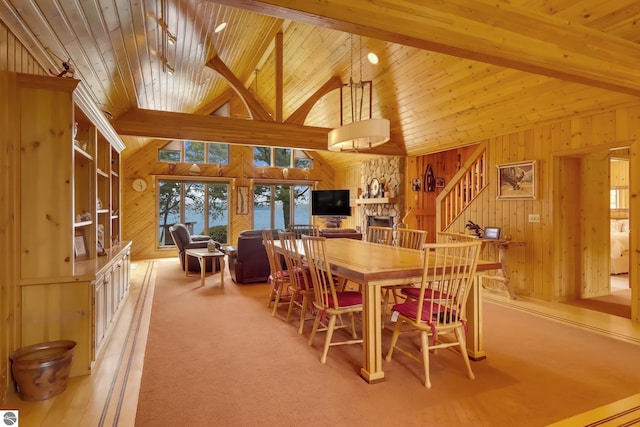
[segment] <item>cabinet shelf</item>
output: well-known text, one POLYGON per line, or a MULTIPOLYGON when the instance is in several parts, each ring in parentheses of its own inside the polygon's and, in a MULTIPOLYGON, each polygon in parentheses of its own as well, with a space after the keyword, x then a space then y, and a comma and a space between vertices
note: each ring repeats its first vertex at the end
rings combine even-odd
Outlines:
POLYGON ((109 177, 108 173, 105 172, 100 169, 97 169, 97 174, 103 177, 107 178, 109 177))
POLYGON ((82 222, 78 222, 74 223, 74 228, 79 228, 89 226, 93 224, 93 221, 80 221, 82 222))
POLYGON ((74 151, 79 154, 85 158, 90 161, 93 161, 93 157, 88 153, 81 148, 74 144, 74 151))
POLYGON ((97 210, 97 213, 100 214, 108 214, 109 212, 109 210, 107 209, 101 209, 97 210))

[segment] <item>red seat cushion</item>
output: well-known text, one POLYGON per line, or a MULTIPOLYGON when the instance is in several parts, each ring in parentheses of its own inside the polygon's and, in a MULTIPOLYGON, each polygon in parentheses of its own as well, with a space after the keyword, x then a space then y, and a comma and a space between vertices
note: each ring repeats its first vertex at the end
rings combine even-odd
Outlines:
MULTIPOLYGON (((362 304, 362 295, 358 292, 337 292, 336 294, 338 301, 338 306, 342 308, 350 307, 360 305, 362 304)), ((334 307, 333 298, 329 294, 329 303, 330 307, 334 307)))
MULTIPOLYGON (((409 318, 417 319, 418 301, 416 300, 407 302, 393 305, 393 310, 409 318)), ((421 320, 427 323, 431 323, 437 313, 444 310, 437 304, 433 304, 433 313, 431 312, 431 303, 424 303, 422 309, 422 313, 421 320)))
MULTIPOLYGON (((420 287, 409 287, 407 288, 403 288, 401 291, 402 294, 418 299, 420 295, 420 287)), ((425 289, 424 299, 441 299, 441 294, 438 290, 434 292, 432 289, 425 289)))

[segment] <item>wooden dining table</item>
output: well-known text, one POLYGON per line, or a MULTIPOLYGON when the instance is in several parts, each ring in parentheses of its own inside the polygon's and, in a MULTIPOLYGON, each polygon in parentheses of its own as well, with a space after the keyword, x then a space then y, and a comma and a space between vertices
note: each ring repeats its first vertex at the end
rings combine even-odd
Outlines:
MULTIPOLYGON (((422 251, 351 239, 339 238, 326 239, 326 250, 333 274, 360 285, 363 298, 362 330, 363 346, 363 365, 359 374, 368 382, 373 384, 384 379, 382 348, 382 326, 381 287, 406 283, 420 283, 422 276, 422 251)), ((486 355, 482 347, 482 312, 480 287, 475 280, 467 305, 467 322, 468 326, 467 343, 470 358, 474 360, 483 359, 486 355)), ((493 270, 502 267, 499 262, 479 260, 477 271, 493 270)), ((304 248, 300 240, 297 247, 304 258, 304 248)), ((275 241, 277 250, 281 251, 280 241, 275 241)))

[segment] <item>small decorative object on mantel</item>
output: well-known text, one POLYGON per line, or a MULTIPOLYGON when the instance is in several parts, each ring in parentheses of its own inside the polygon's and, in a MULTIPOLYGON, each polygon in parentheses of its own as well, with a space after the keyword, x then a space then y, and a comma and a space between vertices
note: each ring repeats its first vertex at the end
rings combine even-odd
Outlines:
POLYGON ((370 186, 370 196, 368 197, 374 198, 379 197, 380 188, 380 184, 378 179, 374 177, 371 181, 370 186))
POLYGON ((283 168, 282 173, 284 179, 287 179, 288 178, 289 170, 288 168, 283 168))
POLYGON ((199 175, 201 174, 201 170, 198 166, 198 165, 194 163, 189 169, 189 174, 192 175, 199 175))

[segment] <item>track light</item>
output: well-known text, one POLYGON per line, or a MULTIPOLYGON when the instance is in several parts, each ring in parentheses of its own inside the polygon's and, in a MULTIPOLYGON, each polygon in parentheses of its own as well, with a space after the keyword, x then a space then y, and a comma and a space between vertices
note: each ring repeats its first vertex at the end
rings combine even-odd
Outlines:
POLYGON ((173 45, 175 44, 177 40, 175 35, 168 30, 166 30, 166 32, 167 38, 169 43, 173 45))
POLYGON ((227 25, 227 22, 223 22, 214 28, 214 33, 218 33, 222 31, 227 25))
POLYGON ((175 73, 175 69, 170 65, 167 59, 163 56, 162 58, 163 64, 163 71, 168 73, 171 75, 173 75, 175 73))

